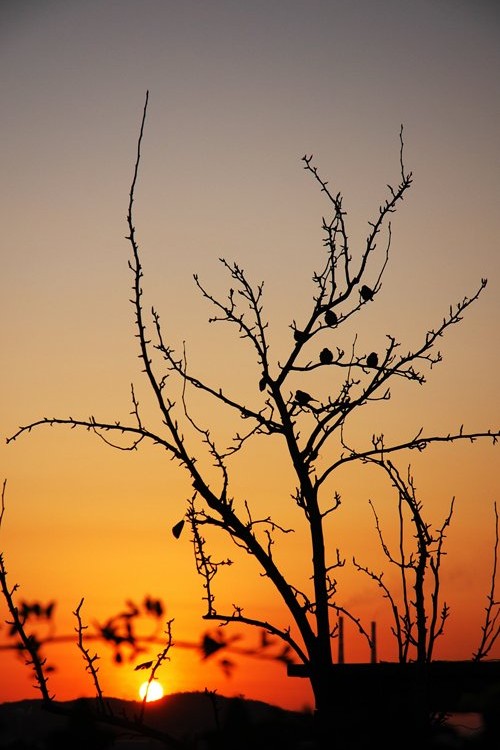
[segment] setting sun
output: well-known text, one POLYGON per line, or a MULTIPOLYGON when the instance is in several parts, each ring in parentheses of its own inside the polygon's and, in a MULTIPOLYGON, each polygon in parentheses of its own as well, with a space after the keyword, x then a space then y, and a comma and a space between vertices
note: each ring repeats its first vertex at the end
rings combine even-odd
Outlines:
POLYGON ((142 683, 139 689, 139 695, 142 701, 146 697, 146 702, 156 701, 162 698, 164 694, 164 690, 161 684, 156 680, 154 680, 150 683, 146 681, 142 683))

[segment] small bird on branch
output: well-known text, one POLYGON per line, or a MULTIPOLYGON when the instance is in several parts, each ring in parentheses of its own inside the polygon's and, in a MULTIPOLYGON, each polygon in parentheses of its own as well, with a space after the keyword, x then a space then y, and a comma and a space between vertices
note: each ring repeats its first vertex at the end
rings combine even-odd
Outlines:
POLYGON ((333 361, 333 353, 329 349, 325 347, 320 353, 319 357, 321 364, 331 364, 333 361))
POLYGON ((376 368, 378 365, 378 356, 376 352, 371 352, 368 356, 366 360, 366 364, 368 367, 372 367, 376 368))
POLYGON ((365 302, 369 301, 373 299, 374 293, 372 289, 366 285, 363 285, 360 290, 360 295, 363 301, 365 302))
POLYGON ((295 394, 295 400, 300 406, 304 406, 308 405, 312 401, 318 401, 315 399, 308 393, 301 390, 297 390, 295 394))
POLYGON ((302 343, 306 341, 310 337, 306 333, 298 329, 294 329, 294 338, 296 342, 302 343))
POLYGON ((337 325, 338 321, 338 318, 336 314, 333 310, 327 310, 325 313, 324 317, 324 321, 327 326, 331 327, 337 325))

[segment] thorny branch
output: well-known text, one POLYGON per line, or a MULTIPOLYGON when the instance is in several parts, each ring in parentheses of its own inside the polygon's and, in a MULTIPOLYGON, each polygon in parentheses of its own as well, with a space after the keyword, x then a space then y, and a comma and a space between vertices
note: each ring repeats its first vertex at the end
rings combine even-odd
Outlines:
POLYGON ((89 627, 84 625, 81 618, 81 609, 84 602, 84 598, 82 598, 73 614, 74 614, 77 620, 77 626, 75 630, 78 636, 77 645, 82 654, 84 660, 86 664, 86 671, 91 675, 96 693, 100 710, 103 714, 107 713, 107 708, 99 681, 98 674, 99 669, 95 664, 99 659, 98 654, 91 655, 90 650, 85 647, 84 643, 83 632, 89 627))
MULTIPOLYGON (((28 657, 26 659, 26 665, 32 667, 36 680, 36 687, 40 690, 44 703, 50 703, 54 696, 51 695, 48 688, 48 681, 44 668, 47 661, 40 654, 39 645, 38 641, 34 638, 26 633, 24 626, 25 622, 13 600, 13 594, 18 590, 18 584, 16 584, 10 589, 7 582, 7 572, 4 561, 3 554, 0 554, 0 585, 1 591, 9 612, 12 619, 7 623, 18 636, 28 657)), ((0 529, 2 524, 5 508, 5 502, 6 480, 4 480, 2 488, 0 520, 0 529)))
POLYGON ((166 637, 166 644, 162 651, 157 654, 156 660, 145 662, 135 667, 135 670, 144 669, 150 669, 150 673, 147 681, 147 685, 141 705, 139 716, 139 722, 143 721, 145 706, 147 700, 150 687, 156 677, 156 673, 164 661, 169 659, 168 654, 173 644, 172 631, 172 626, 173 620, 169 620, 166 625, 166 629, 165 633, 166 637))
POLYGON ((485 618, 484 623, 481 629, 482 635, 478 648, 473 654, 473 660, 478 661, 487 657, 496 641, 500 635, 500 602, 496 597, 495 591, 498 561, 499 539, 499 516, 496 502, 494 504, 495 526, 495 538, 490 589, 487 599, 487 605, 485 608, 485 618))

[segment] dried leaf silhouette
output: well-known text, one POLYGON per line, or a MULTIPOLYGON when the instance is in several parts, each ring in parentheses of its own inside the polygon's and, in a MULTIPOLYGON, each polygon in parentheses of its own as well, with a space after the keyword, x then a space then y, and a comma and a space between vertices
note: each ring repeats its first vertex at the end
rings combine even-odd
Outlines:
POLYGON ((228 645, 222 636, 218 636, 218 641, 209 634, 207 632, 203 637, 201 645, 202 655, 203 653, 203 659, 206 659, 221 649, 228 645))
POLYGON ((153 661, 151 660, 152 661, 147 661, 142 663, 138 665, 134 668, 134 671, 150 669, 153 665, 153 661))
POLYGON ((175 538, 177 539, 180 537, 185 521, 181 520, 172 527, 172 532, 175 538))
POLYGON ((144 606, 147 612, 152 614, 157 617, 161 617, 164 612, 164 608, 162 603, 160 599, 154 599, 148 596, 144 599, 144 606))

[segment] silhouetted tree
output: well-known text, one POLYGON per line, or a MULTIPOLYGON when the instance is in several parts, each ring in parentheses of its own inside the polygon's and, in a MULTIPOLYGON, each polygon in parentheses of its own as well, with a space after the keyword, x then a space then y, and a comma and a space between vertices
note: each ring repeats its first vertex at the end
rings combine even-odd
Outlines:
MULTIPOLYGON (((375 305, 391 250, 391 218, 412 186, 412 174, 405 169, 403 154, 403 128, 400 133, 400 173, 398 186, 390 187, 374 219, 370 222, 366 242, 359 254, 351 251, 342 194, 332 192, 314 165, 312 156, 303 156, 304 167, 330 203, 331 217, 323 220, 325 258, 313 276, 314 290, 308 312, 300 327, 292 318, 290 347, 283 361, 272 359, 263 301, 263 284, 252 284, 240 264, 219 259, 232 284, 225 299, 213 295, 195 274, 195 286, 215 310, 210 323, 225 322, 235 327, 242 342, 252 348, 256 361, 255 392, 236 396, 190 370, 185 352, 178 356, 165 338, 157 309, 153 307, 151 317, 155 341, 148 331, 149 322, 143 304, 143 271, 133 212, 148 100, 146 95, 128 207, 128 239, 132 253, 129 265, 133 279, 132 302, 135 314, 135 332, 146 380, 153 394, 162 422, 162 432, 145 425, 136 395, 132 387, 132 423, 108 422, 93 418, 42 418, 19 428, 7 441, 11 442, 37 427, 59 425, 87 429, 114 446, 113 435, 130 436, 130 449, 137 448, 142 441, 152 441, 189 474, 194 492, 187 502, 186 516, 191 528, 196 567, 202 577, 207 621, 252 625, 282 639, 287 651, 306 666, 314 695, 319 730, 334 727, 335 696, 342 686, 332 684, 332 645, 339 608, 334 570, 344 564, 337 550, 331 557, 332 543, 325 538, 325 519, 341 505, 339 495, 331 497, 328 486, 333 476, 347 465, 375 464, 394 478, 399 493, 411 504, 395 467, 388 459, 415 449, 421 451, 433 443, 446 443, 483 438, 497 442, 499 429, 456 430, 447 434, 424 434, 421 430, 396 443, 386 443, 383 436, 374 436, 368 449, 359 450, 347 444, 344 431, 353 416, 371 402, 389 400, 391 383, 425 384, 425 372, 442 360, 436 345, 450 327, 460 322, 463 315, 478 298, 488 282, 483 278, 474 292, 451 307, 437 326, 423 333, 420 344, 403 354, 396 338, 388 334, 385 352, 375 353, 356 352, 356 340, 348 354, 340 348, 326 363, 340 375, 338 388, 330 377, 328 391, 314 395, 291 386, 299 372, 305 382, 314 369, 325 364, 325 353, 319 363, 317 342, 324 332, 362 314, 366 303, 375 305), (310 544, 311 564, 301 589, 291 582, 273 552, 279 535, 287 532, 271 514, 259 517, 248 500, 240 502, 230 494, 231 458, 258 437, 281 441, 297 484, 292 499, 302 513, 310 544), (207 529, 217 530, 254 559, 261 574, 266 575, 288 612, 290 621, 283 625, 268 621, 262 614, 248 615, 238 602, 224 611, 215 606, 214 578, 231 559, 214 560, 204 537, 207 529), (242 423, 229 447, 221 447, 213 432, 191 413, 189 398, 191 390, 204 393, 220 409, 228 410, 242 423), (203 470, 197 443, 190 444, 193 433, 200 438, 213 469, 203 470), (173 399, 175 377, 180 381, 182 396, 179 404, 173 399), (381 259, 376 252, 383 231, 387 234, 381 259), (309 347, 316 344, 314 361, 310 360, 309 347)), ((416 646, 416 659, 427 659, 433 649, 420 641, 422 629, 414 642, 409 619, 400 642, 405 647, 416 646)), ((429 531, 418 526, 420 563, 425 558, 429 531)), ((416 602, 417 621, 424 613, 416 602)), ((180 521, 174 528, 174 535, 181 535, 180 521)))

